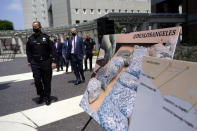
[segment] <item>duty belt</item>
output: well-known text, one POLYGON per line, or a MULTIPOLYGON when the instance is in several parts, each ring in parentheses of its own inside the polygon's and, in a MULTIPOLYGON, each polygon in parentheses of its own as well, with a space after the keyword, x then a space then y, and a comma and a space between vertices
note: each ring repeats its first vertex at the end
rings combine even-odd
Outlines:
POLYGON ((44 61, 49 59, 51 57, 47 56, 33 56, 33 59, 36 61, 44 61))

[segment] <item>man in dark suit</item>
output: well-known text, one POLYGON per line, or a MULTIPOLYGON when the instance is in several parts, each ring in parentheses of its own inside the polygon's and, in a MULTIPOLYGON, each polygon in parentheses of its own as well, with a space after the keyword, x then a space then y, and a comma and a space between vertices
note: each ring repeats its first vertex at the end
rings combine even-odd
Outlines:
MULTIPOLYGON (((64 39, 64 41, 62 47, 62 57, 64 58, 66 67, 66 72, 68 72, 69 62, 69 60, 67 56, 68 56, 68 41, 70 36, 68 35, 66 35, 64 39)), ((72 68, 72 67, 71 66, 71 68, 72 68)))
POLYGON ((95 43, 91 37, 90 38, 90 34, 85 35, 87 36, 87 37, 84 42, 86 55, 85 64, 85 71, 88 69, 87 64, 87 59, 89 59, 90 72, 91 70, 92 72, 92 64, 93 52, 95 49, 95 43))
POLYGON ((59 72, 59 71, 60 66, 62 71, 63 69, 63 64, 62 51, 62 42, 61 44, 55 36, 54 40, 54 44, 56 55, 56 62, 57 72, 59 72))
POLYGON ((81 37, 77 36, 77 33, 76 28, 72 28, 71 30, 72 36, 69 40, 68 52, 69 54, 68 56, 71 61, 71 64, 73 68, 75 76, 76 76, 76 80, 75 85, 81 84, 80 83, 85 81, 85 78, 83 70, 83 58, 84 60, 86 56, 85 55, 85 50, 83 42, 83 39, 81 37), (81 74, 81 79, 80 77, 81 74), (82 77, 82 82, 81 80, 82 77))

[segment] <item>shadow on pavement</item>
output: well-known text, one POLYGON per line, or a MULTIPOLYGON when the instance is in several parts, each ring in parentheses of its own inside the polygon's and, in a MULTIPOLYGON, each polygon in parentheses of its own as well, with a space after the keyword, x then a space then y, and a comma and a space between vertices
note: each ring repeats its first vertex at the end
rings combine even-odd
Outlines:
POLYGON ((75 83, 75 80, 71 80, 69 81, 67 82, 69 83, 75 83))
POLYGON ((0 90, 4 90, 8 88, 9 88, 11 83, 3 83, 5 84, 0 84, 0 90))
MULTIPOLYGON (((58 100, 58 98, 54 96, 49 97, 51 98, 51 102, 57 102, 58 100)), ((39 100, 39 97, 36 97, 31 100, 34 101, 36 104, 39 100)))

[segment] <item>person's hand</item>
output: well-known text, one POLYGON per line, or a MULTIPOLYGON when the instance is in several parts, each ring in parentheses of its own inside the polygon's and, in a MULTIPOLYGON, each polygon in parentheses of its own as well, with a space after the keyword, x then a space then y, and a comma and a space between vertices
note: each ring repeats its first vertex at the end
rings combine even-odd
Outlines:
POLYGON ((52 63, 52 69, 55 69, 56 67, 56 63, 52 63))
POLYGON ((62 56, 64 58, 65 58, 63 54, 62 56))
POLYGON ((86 56, 83 56, 84 61, 86 58, 86 56))
POLYGON ((28 63, 28 66, 31 66, 31 63, 28 63))

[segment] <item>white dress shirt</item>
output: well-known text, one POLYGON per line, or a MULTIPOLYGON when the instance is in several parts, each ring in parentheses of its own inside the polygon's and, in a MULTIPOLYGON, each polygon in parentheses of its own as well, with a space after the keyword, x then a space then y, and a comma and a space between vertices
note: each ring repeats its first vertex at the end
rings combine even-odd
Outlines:
MULTIPOLYGON (((74 40, 75 38, 75 46, 76 46, 77 38, 77 36, 75 36, 73 40, 72 41, 72 45, 71 54, 74 54, 74 40)), ((76 47, 75 47, 75 48, 76 48, 76 47)))

